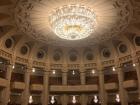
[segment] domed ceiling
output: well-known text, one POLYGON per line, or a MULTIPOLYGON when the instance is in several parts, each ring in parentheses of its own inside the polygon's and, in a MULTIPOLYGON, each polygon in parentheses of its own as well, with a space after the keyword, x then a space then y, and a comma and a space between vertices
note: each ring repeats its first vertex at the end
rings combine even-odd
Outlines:
POLYGON ((94 45, 103 41, 113 38, 113 37, 118 35, 125 30, 125 29, 129 24, 133 15, 133 9, 129 0, 20 0, 16 3, 14 13, 14 17, 18 31, 25 34, 26 35, 30 36, 36 40, 40 41, 47 44, 63 46, 79 46, 94 45))

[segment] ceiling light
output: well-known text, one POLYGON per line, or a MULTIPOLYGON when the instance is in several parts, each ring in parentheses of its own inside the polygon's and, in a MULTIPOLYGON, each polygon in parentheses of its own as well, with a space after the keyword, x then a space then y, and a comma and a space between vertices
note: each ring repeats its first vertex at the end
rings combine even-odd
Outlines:
POLYGON ((95 29, 96 23, 96 18, 95 14, 92 9, 89 8, 82 5, 65 5, 65 6, 58 8, 54 10, 49 17, 49 21, 52 29, 57 36, 63 39, 72 40, 77 40, 85 38, 91 35, 95 29))
POLYGON ((32 68, 32 72, 35 72, 35 68, 32 68))

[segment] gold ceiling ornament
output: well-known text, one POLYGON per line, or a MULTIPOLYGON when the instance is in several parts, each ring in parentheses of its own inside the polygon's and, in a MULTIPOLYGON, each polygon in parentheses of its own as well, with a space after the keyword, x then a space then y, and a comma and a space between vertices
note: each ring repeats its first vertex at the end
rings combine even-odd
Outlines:
POLYGON ((133 9, 129 0, 19 0, 15 7, 14 14, 16 25, 19 31, 30 36, 35 39, 39 41, 41 41, 47 44, 55 45, 59 46, 79 46, 94 45, 101 42, 109 39, 117 35, 123 31, 129 24, 133 15, 133 9))

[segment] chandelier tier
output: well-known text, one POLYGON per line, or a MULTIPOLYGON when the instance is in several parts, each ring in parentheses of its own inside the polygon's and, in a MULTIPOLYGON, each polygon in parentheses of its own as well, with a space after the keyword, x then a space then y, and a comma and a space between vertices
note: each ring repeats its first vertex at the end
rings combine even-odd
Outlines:
POLYGON ((55 34, 59 37, 63 39, 72 40, 76 40, 83 39, 91 35, 93 32, 95 28, 96 24, 96 18, 95 14, 92 9, 86 7, 82 5, 83 6, 79 5, 65 5, 65 6, 55 9, 55 11, 51 13, 51 15, 49 17, 49 21, 52 29, 55 34))

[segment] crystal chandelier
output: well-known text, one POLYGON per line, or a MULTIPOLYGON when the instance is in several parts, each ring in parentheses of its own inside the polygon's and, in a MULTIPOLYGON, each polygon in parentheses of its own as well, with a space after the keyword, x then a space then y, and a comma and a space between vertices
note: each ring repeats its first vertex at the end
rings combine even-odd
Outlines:
POLYGON ((96 18, 95 14, 92 9, 86 7, 82 5, 65 5, 65 6, 55 9, 55 11, 53 11, 49 17, 49 19, 50 25, 54 33, 59 37, 63 39, 72 40, 77 40, 85 38, 92 34, 95 29, 96 23, 96 18))

